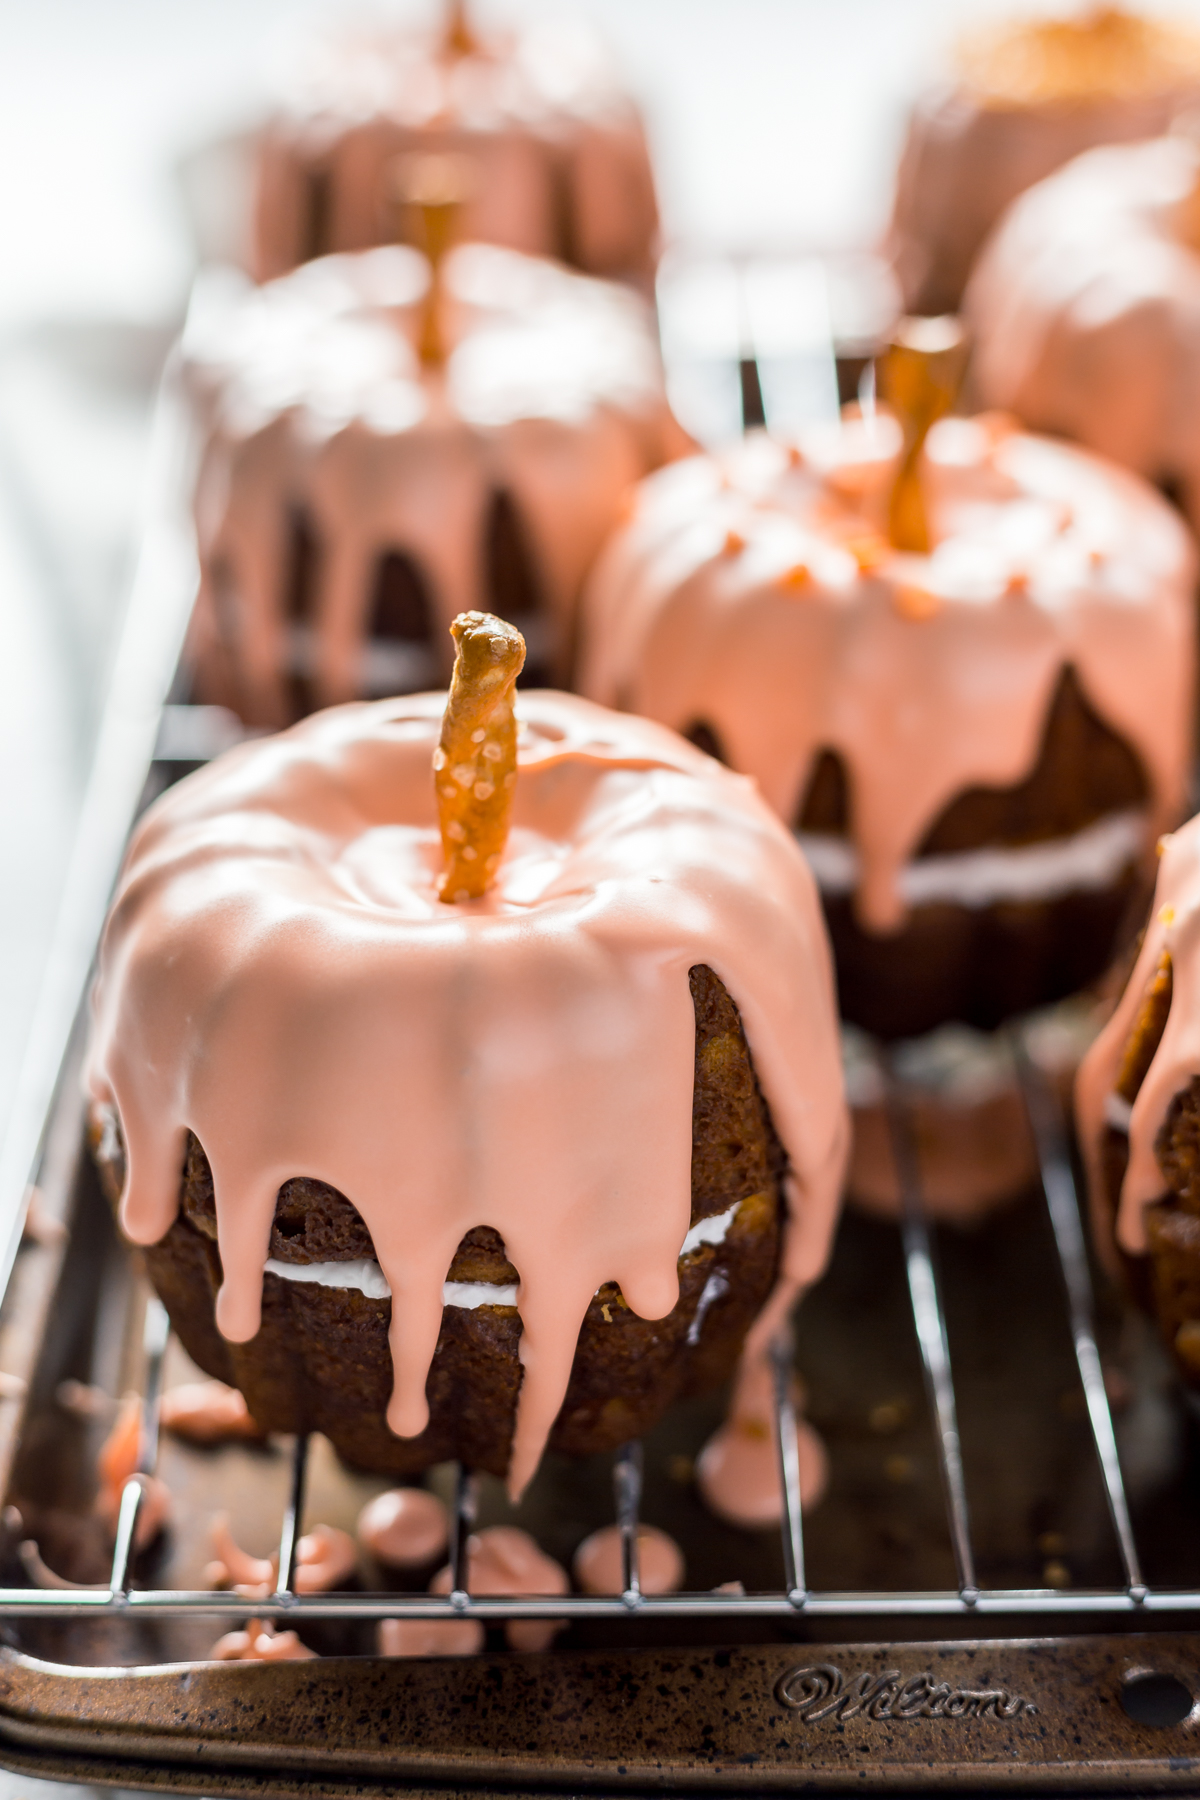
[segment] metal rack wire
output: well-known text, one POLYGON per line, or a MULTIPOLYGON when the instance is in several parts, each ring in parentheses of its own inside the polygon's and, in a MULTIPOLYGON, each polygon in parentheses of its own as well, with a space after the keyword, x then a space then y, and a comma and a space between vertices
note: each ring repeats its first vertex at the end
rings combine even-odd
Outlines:
MULTIPOLYGON (((297 1438, 279 1540, 278 1581, 272 1597, 252 1602, 255 1615, 277 1621, 476 1618, 485 1623, 524 1619, 898 1619, 1004 1616, 1039 1620, 1200 1613, 1200 1590, 1148 1588, 1142 1575, 1094 1328, 1094 1300, 1067 1134, 1057 1097, 1016 1028, 1010 1033, 1015 1068, 1035 1141, 1045 1199, 1063 1281, 1076 1364, 1124 1577, 1121 1588, 1063 1591, 1047 1588, 982 1588, 977 1581, 947 1328, 931 1232, 924 1207, 910 1104, 890 1059, 880 1053, 891 1139, 903 1203, 902 1238, 908 1293, 922 1364, 957 1581, 955 1589, 922 1592, 812 1591, 806 1583, 797 1422, 790 1395, 791 1347, 781 1342, 775 1351, 774 1428, 782 1482, 782 1589, 774 1592, 645 1594, 639 1578, 638 1534, 643 1470, 641 1443, 625 1444, 613 1469, 615 1519, 620 1530, 623 1590, 619 1595, 479 1596, 469 1591, 468 1546, 476 1515, 476 1483, 470 1471, 460 1468, 456 1479, 450 1549, 450 1594, 344 1593, 297 1595, 295 1576, 306 1480, 308 1439, 297 1438)), ((57 1580, 53 1587, 0 1589, 0 1612, 11 1618, 92 1618, 117 1614, 150 1618, 221 1617, 249 1609, 248 1602, 228 1592, 139 1589, 131 1584, 131 1562, 140 1512, 157 1462, 160 1388, 170 1322, 157 1299, 147 1309, 143 1339, 144 1397, 137 1466, 123 1487, 108 1585, 83 1589, 57 1580)))

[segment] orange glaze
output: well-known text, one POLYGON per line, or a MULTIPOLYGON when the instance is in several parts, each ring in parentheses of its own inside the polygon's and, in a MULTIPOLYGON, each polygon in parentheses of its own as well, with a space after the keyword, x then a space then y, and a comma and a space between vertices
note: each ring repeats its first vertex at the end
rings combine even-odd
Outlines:
MULTIPOLYGON (((772 1360, 756 1348, 742 1359, 726 1419, 705 1445, 695 1465, 698 1488, 707 1506, 721 1518, 750 1529, 775 1525, 784 1517, 783 1489, 775 1427, 775 1384, 772 1360)), ((807 1510, 821 1500, 828 1482, 828 1459, 821 1438, 802 1417, 796 1416, 801 1505, 807 1510)), ((793 1404, 799 1406, 799 1393, 794 1387, 793 1404)))
POLYGON ((271 1622, 251 1619, 244 1628, 224 1635, 213 1646, 209 1654, 211 1660, 252 1661, 277 1661, 311 1659, 317 1654, 303 1644, 294 1630, 278 1632, 271 1622))
MULTIPOLYGON (((472 1535, 468 1541, 467 1585, 472 1593, 484 1596, 556 1595, 566 1593, 570 1587, 565 1569, 542 1551, 530 1534, 516 1527, 494 1526, 472 1535)), ((524 1651, 542 1651, 548 1649, 565 1622, 551 1619, 508 1620, 504 1630, 511 1648, 524 1651)), ((449 1565, 438 1572, 429 1585, 433 1594, 451 1593, 451 1570, 449 1565)))
POLYGON ((364 1549, 385 1566, 399 1568, 419 1567, 441 1556, 447 1547, 449 1529, 446 1510, 436 1496, 420 1488, 403 1487, 386 1491, 376 1496, 362 1509, 357 1522, 357 1536, 364 1549))
MULTIPOLYGON (((324 1592, 345 1586, 356 1571, 357 1558, 354 1540, 346 1531, 319 1523, 297 1543, 294 1588, 299 1595, 324 1592)), ((205 1569, 205 1578, 212 1587, 232 1587, 251 1598, 266 1598, 273 1589, 278 1576, 278 1552, 265 1559, 245 1553, 231 1536, 228 1514, 221 1512, 213 1521, 211 1534, 216 1557, 205 1569)))
MULTIPOLYGON (((616 1524, 598 1529, 582 1542, 576 1551, 573 1563, 576 1578, 586 1594, 615 1595, 623 1592, 623 1556, 621 1530, 616 1524)), ((681 1588, 685 1570, 683 1553, 672 1537, 656 1527, 639 1523, 637 1534, 639 1586, 642 1592, 649 1595, 671 1593, 681 1588)))
POLYGON ((222 1270, 216 1323, 232 1342, 255 1336, 277 1189, 299 1172, 335 1185, 361 1212, 393 1297, 391 1335, 395 1381, 387 1419, 398 1436, 418 1435, 428 1420, 424 1386, 442 1320, 442 1285, 461 1237, 477 1224, 495 1227, 520 1275, 523 1380, 508 1482, 518 1494, 532 1476, 565 1392, 581 1322, 598 1287, 612 1279, 641 1317, 663 1317, 678 1300, 677 1261, 689 1225, 694 1026, 688 969, 708 963, 738 1004, 761 1084, 790 1163, 779 1288, 757 1330, 767 1331, 826 1263, 848 1140, 830 961, 814 885, 801 854, 752 786, 658 726, 547 691, 523 694, 512 834, 494 886, 483 899, 446 908, 436 896, 441 860, 430 766, 445 702, 441 693, 336 709, 233 752, 172 788, 148 813, 134 835, 106 929, 94 997, 88 1084, 93 1101, 116 1108, 128 1157, 120 1222, 134 1243, 156 1243, 175 1219, 185 1132, 194 1130, 211 1162, 222 1270))

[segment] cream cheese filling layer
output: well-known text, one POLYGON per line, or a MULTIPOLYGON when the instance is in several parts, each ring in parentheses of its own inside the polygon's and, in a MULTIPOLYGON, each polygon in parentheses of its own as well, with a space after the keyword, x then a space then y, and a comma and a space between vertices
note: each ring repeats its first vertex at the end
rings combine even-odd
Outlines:
MULTIPOLYGON (((286 1280, 311 1283, 335 1289, 356 1289, 368 1298, 380 1300, 390 1298, 391 1291, 380 1265, 372 1259, 357 1259, 322 1263, 292 1264, 270 1257, 265 1264, 265 1271, 286 1280)), ((448 1282, 443 1284, 443 1305, 472 1310, 485 1305, 516 1307, 518 1294, 517 1284, 448 1282)), ((703 1246, 721 1244, 726 1237, 741 1203, 737 1202, 723 1213, 702 1219, 689 1229, 680 1252, 680 1261, 703 1246)))
MULTIPOLYGON (((1007 901, 1048 900, 1073 891, 1104 889, 1144 852, 1149 828, 1147 815, 1138 809, 1107 815, 1070 837, 1011 847, 984 847, 974 850, 916 858, 903 866, 898 877, 899 894, 907 908, 948 901, 973 909, 1007 901)), ((851 841, 825 834, 798 832, 796 838, 824 895, 850 894, 858 888, 861 858, 851 841)))

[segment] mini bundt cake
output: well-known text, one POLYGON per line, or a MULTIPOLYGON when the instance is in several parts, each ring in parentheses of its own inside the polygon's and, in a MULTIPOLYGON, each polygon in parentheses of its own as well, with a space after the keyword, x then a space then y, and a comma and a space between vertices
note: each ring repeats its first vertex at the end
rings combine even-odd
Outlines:
POLYGON ((444 694, 341 707, 230 753, 159 799, 136 831, 105 932, 94 996, 89 1082, 100 1166, 187 1351, 206 1372, 239 1387, 264 1430, 323 1430, 350 1464, 403 1475, 452 1456, 525 1485, 547 1443, 570 1453, 603 1449, 647 1428, 675 1398, 728 1376, 755 1315, 775 1316, 823 1266, 834 1221, 847 1136, 831 968, 815 890, 801 854, 750 785, 663 728, 551 692, 525 691, 518 748, 510 701, 520 636, 494 618, 466 616, 444 726, 444 694))
POLYGON ((1073 17, 1026 20, 981 32, 960 46, 952 78, 927 92, 913 112, 899 173, 888 243, 908 309, 933 314, 957 309, 975 258, 992 229, 1014 198, 1080 153, 1100 144, 1135 141, 1165 131, 1176 114, 1200 98, 1200 32, 1111 6, 1099 4, 1073 17))
POLYGON ((439 29, 420 31, 388 22, 337 28, 300 49, 277 111, 258 134, 250 270, 262 282, 323 254, 364 249, 395 241, 407 224, 395 188, 395 170, 409 154, 431 152, 469 157, 473 175, 467 224, 469 238, 563 261, 591 274, 647 282, 657 252, 658 212, 645 132, 637 108, 620 86, 605 56, 578 23, 559 21, 512 34, 483 34, 466 18, 462 4, 450 4, 439 29))
POLYGON ((535 672, 563 684, 570 674, 577 593, 633 482, 688 446, 666 403, 654 323, 638 295, 541 261, 485 245, 461 245, 436 264, 403 245, 320 260, 260 289, 225 274, 200 289, 183 336, 183 367, 204 442, 195 500, 202 582, 191 642, 198 697, 230 706, 252 725, 280 726, 314 705, 428 687, 449 677, 448 627, 456 613, 480 606, 516 621, 527 634, 535 672))
POLYGON ((1151 917, 1136 962, 1117 1007, 1081 1065, 1076 1085, 1076 1112, 1080 1141, 1088 1171, 1094 1234, 1101 1256, 1111 1265, 1122 1264, 1134 1296, 1155 1315, 1179 1371, 1190 1388, 1200 1393, 1200 989, 1197 984, 1200 931, 1200 817, 1163 840, 1151 917))
POLYGON ((1181 502, 1194 525, 1200 521, 1200 144, 1191 136, 1177 135, 1139 144, 1091 150, 1017 200, 981 257, 967 292, 966 310, 974 338, 973 378, 984 404, 1008 409, 1034 428, 1070 437, 1156 481, 1181 502))
MULTIPOLYGON (((823 894, 844 1017, 885 1038, 915 1036, 953 1019, 983 1028, 1073 991, 1107 966, 1118 931, 1144 885, 1156 835, 1184 811, 1191 742, 1194 558, 1186 530, 1166 501, 1135 477, 1075 448, 1017 432, 997 417, 942 419, 926 448, 884 414, 848 420, 789 445, 758 435, 721 458, 693 458, 650 478, 598 567, 585 600, 582 692, 669 725, 758 782, 766 798, 799 835, 823 894), (928 491, 928 542, 909 528, 914 478, 928 491)), ((945 322, 922 321, 908 331, 938 334, 945 322)))

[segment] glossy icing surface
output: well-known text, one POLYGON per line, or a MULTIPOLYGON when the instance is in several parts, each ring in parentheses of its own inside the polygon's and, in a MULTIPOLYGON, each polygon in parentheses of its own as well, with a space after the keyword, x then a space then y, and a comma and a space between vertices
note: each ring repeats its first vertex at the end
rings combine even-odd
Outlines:
POLYGON ((176 786, 151 809, 135 834, 110 916, 94 996, 89 1085, 94 1101, 117 1106, 129 1165, 121 1221, 134 1242, 155 1243, 175 1219, 185 1131, 197 1134, 212 1164, 223 1280, 216 1320, 227 1337, 242 1342, 256 1334, 275 1195, 287 1177, 303 1172, 338 1187, 362 1213, 392 1295, 393 1431, 414 1436, 426 1423, 425 1381, 442 1320, 443 1284, 455 1248, 473 1225, 493 1225, 518 1271, 524 1372, 510 1477, 516 1491, 529 1480, 562 1400, 587 1302, 611 1278, 642 1317, 662 1317, 677 1300, 677 1258, 689 1227, 694 1020, 687 970, 708 963, 738 1004, 761 1084, 791 1163, 779 1306, 822 1269, 834 1221, 847 1136, 831 971, 815 888, 797 848, 749 784, 658 727, 553 692, 523 695, 514 827, 494 888, 481 900, 448 908, 436 896, 441 863, 431 769, 444 703, 441 693, 330 710, 270 740, 248 743, 176 786))
MULTIPOLYGON (((850 790, 850 841, 825 839, 829 856, 840 857, 834 889, 853 880, 859 917, 877 933, 897 928, 932 878, 917 848, 950 799, 976 785, 1008 787, 1033 771, 1053 691, 1070 665, 1095 713, 1138 752, 1153 798, 1134 850, 1178 817, 1186 797, 1193 679, 1193 555, 1184 526, 1160 497, 1133 477, 1069 446, 1018 433, 997 418, 945 419, 929 436, 924 473, 937 541, 928 557, 895 553, 880 529, 899 433, 882 415, 820 432, 790 448, 761 436, 723 458, 690 459, 644 483, 631 519, 611 543, 586 593, 581 687, 594 699, 627 707, 686 732, 698 720, 713 728, 732 766, 755 777, 765 797, 787 822, 797 819, 819 753, 832 749, 844 762, 850 790)), ((927 859, 943 887, 948 862, 957 881, 991 893, 997 870, 975 868, 965 856, 927 859)), ((1092 881, 1091 846, 1076 844, 1064 863, 1092 881)), ((1021 848, 1005 882, 1029 879, 1021 848)), ((1064 854, 1050 858, 1053 883, 1061 883, 1064 854)))
POLYGON ((320 250, 355 250, 393 240, 405 224, 389 196, 389 168, 398 156, 429 152, 469 155, 475 187, 466 219, 469 236, 531 253, 565 257, 595 274, 644 276, 652 266, 658 231, 657 203, 644 128, 603 49, 577 20, 558 19, 512 35, 471 33, 470 46, 454 45, 443 31, 422 32, 391 25, 340 26, 299 46, 282 84, 281 105, 257 142, 258 176, 251 267, 258 280, 274 277, 320 250))
POLYGON ((1116 8, 1096 7, 1071 18, 1024 21, 975 35, 962 46, 950 78, 923 98, 914 111, 899 171, 889 242, 908 307, 926 312, 956 308, 974 260, 990 231, 1016 196, 1094 145, 1133 142, 1163 131, 1200 90, 1200 38, 1196 33, 1116 8))
POLYGON ((968 288, 966 307, 975 340, 974 378, 986 404, 1006 407, 1035 427, 1065 434, 1153 479, 1174 478, 1193 521, 1200 516, 1200 256, 1187 240, 1188 208, 1200 179, 1200 146, 1188 136, 1091 151, 1021 197, 987 247, 968 288))
POLYGON ((1120 1198, 1116 1236, 1121 1247, 1132 1255, 1146 1252, 1144 1208, 1167 1193, 1167 1184, 1157 1162, 1155 1143, 1171 1102, 1200 1072, 1200 820, 1199 816, 1163 839, 1152 911, 1137 960, 1118 1005, 1082 1063, 1076 1082, 1076 1113, 1080 1142, 1088 1166, 1093 1212, 1102 1245, 1108 1238, 1100 1161, 1103 1127, 1110 1122, 1129 1133, 1129 1158, 1120 1198), (1165 952, 1172 960, 1172 996, 1165 1029, 1132 1108, 1115 1093, 1124 1053, 1149 983, 1165 952))
POLYGON ((424 653, 449 674, 448 624, 457 613, 492 604, 485 590, 484 541, 489 507, 498 493, 509 496, 528 538, 546 610, 551 663, 565 663, 578 590, 632 483, 687 446, 666 405, 658 348, 649 311, 636 294, 539 260, 483 245, 463 245, 446 258, 444 328, 451 347, 445 366, 421 365, 415 348, 429 268, 420 254, 400 246, 321 260, 259 290, 226 271, 200 287, 184 333, 182 361, 206 440, 195 503, 203 579, 193 645, 201 659, 230 658, 245 712, 254 723, 280 724, 291 715, 286 678, 296 665, 295 622, 285 618, 294 515, 304 512, 320 541, 301 661, 319 703, 354 698, 365 691, 368 616, 379 558, 391 551, 406 554, 427 585, 434 626, 424 653))

